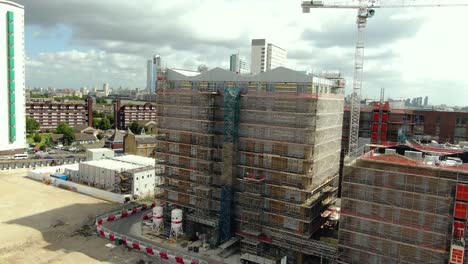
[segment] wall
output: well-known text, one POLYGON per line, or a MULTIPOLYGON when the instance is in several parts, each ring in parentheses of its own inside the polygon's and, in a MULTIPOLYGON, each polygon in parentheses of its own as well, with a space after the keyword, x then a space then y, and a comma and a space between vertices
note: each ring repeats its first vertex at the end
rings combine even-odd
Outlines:
POLYGON ((52 168, 59 168, 57 167, 46 168, 49 170, 37 170, 28 172, 28 177, 38 181, 42 181, 51 179, 54 186, 81 193, 112 202, 123 203, 125 202, 125 197, 130 197, 127 195, 123 195, 102 190, 91 187, 77 183, 53 178, 49 177, 52 168))
POLYGON ((124 136, 124 152, 127 154, 131 154, 138 155, 136 145, 135 135, 131 134, 128 134, 124 136))
POLYGON ((115 154, 111 149, 102 149, 102 151, 97 149, 92 149, 94 150, 88 150, 86 151, 86 155, 87 161, 104 159, 111 158, 112 158, 116 155, 115 154))
POLYGON ((262 46, 259 42, 259 45, 255 45, 258 43, 252 43, 251 50, 251 70, 252 74, 257 74, 261 72, 265 71, 266 65, 266 57, 267 53, 266 48, 266 44, 265 39, 262 46), (264 62, 263 69, 262 71, 262 67, 261 63, 264 62), (262 57, 261 57, 263 54, 263 60, 262 57), (264 52, 262 55, 262 51, 264 52))
MULTIPOLYGON (((455 143, 455 131, 457 127, 457 121, 457 117, 468 118, 468 113, 460 112, 454 112, 432 111, 415 111, 415 114, 424 116, 424 134, 433 136, 438 137, 438 141, 442 142, 446 142, 455 143)), ((458 127, 459 128, 465 127, 465 140, 468 140, 468 132, 467 125, 462 126, 458 127)), ((461 138, 460 136, 457 139, 459 142, 461 138)))
POLYGON ((84 181, 89 183, 89 185, 99 188, 107 189, 112 188, 115 182, 115 170, 111 169, 102 168, 83 163, 79 163, 79 169, 80 179, 84 181))
POLYGON ((141 196, 139 197, 143 197, 154 193, 155 185, 156 181, 155 176, 155 171, 153 170, 145 170, 147 171, 137 172, 133 174, 133 189, 132 193, 141 196))

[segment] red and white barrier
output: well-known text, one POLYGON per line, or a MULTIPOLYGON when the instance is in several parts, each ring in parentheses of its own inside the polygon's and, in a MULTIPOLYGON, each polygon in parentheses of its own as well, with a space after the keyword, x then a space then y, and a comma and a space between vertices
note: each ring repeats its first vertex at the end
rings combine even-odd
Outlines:
MULTIPOLYGON (((128 247, 133 249, 138 250, 149 255, 163 259, 173 261, 180 264, 207 264, 207 262, 193 257, 166 250, 162 248, 158 248, 152 245, 146 245, 142 242, 138 240, 119 234, 101 226, 105 223, 108 222, 116 221, 129 216, 148 209, 154 207, 156 203, 151 203, 153 204, 135 207, 123 212, 116 212, 109 214, 104 215, 97 218, 95 223, 96 229, 100 236, 108 239, 111 241, 120 240, 122 244, 128 247)), ((145 217, 149 217, 146 214, 145 217)))

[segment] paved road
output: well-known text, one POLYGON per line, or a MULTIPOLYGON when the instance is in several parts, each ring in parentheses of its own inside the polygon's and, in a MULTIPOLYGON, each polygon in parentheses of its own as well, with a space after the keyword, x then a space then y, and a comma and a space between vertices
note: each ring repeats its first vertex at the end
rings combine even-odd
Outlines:
POLYGON ((212 263, 223 263, 222 258, 215 259, 198 254, 190 252, 184 249, 179 248, 156 242, 148 239, 141 234, 141 222, 143 215, 148 213, 152 210, 145 210, 147 211, 137 213, 128 217, 117 221, 109 222, 103 224, 104 227, 109 229, 122 235, 137 239, 141 241, 170 251, 174 251, 179 252, 182 254, 193 256, 193 257, 204 260, 211 264, 212 263))

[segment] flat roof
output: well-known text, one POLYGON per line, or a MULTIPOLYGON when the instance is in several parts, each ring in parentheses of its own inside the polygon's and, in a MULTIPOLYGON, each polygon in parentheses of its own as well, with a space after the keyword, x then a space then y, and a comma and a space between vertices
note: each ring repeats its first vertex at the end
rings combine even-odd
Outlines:
POLYGON ((465 163, 457 165, 437 164, 431 164, 424 161, 413 160, 413 159, 401 155, 395 154, 374 154, 372 151, 367 153, 360 157, 362 160, 366 160, 382 162, 392 164, 418 167, 425 168, 429 168, 445 170, 449 170, 463 172, 468 172, 468 164, 465 163))
POLYGON ((109 151, 113 151, 112 149, 106 148, 95 148, 93 149, 87 149, 87 151, 94 152, 100 152, 109 151))
POLYGON ((154 166, 155 164, 155 159, 147 157, 140 156, 134 155, 122 155, 124 156, 119 156, 112 159, 116 160, 131 163, 143 166, 154 166))
POLYGON ((111 159, 102 159, 100 160, 96 160, 83 162, 80 164, 83 164, 101 168, 118 171, 130 170, 144 167, 144 166, 127 162, 111 159))

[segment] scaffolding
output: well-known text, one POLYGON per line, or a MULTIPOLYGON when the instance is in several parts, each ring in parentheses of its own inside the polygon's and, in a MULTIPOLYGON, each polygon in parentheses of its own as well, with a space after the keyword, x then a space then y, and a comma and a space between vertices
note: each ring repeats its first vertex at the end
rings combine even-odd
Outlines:
MULTIPOLYGON (((215 116, 216 97, 220 96, 217 90, 205 88, 196 90, 179 89, 181 87, 174 87, 178 89, 162 89, 158 90, 157 104, 158 110, 158 132, 156 154, 156 159, 163 168, 160 176, 164 177, 163 194, 161 199, 171 204, 173 208, 179 208, 184 210, 184 214, 187 218, 185 229, 188 234, 192 235, 197 232, 194 227, 200 224, 208 228, 214 228, 213 234, 217 233, 218 223, 212 220, 219 216, 221 189, 219 184, 222 170, 221 156, 222 148, 222 130, 215 116)), ((210 239, 210 243, 217 244, 219 239, 210 239)))
POLYGON ((262 256, 275 262, 288 255, 288 263, 299 263, 310 255, 330 260, 335 258, 336 248, 325 243, 312 239, 313 234, 327 221, 321 215, 336 200, 337 192, 344 98, 340 95, 308 93, 315 88, 313 84, 245 82, 225 81, 208 82, 200 81, 179 81, 168 89, 158 90, 158 141, 156 157, 164 167, 162 174, 166 182, 163 187, 165 201, 187 209, 185 214, 190 222, 196 222, 219 230, 219 242, 227 241, 235 234, 241 238, 241 253, 262 256))
MULTIPOLYGON (((376 155, 370 152, 355 161, 346 165, 342 185, 342 196, 339 241, 339 259, 344 263, 372 263, 387 262, 410 263, 447 263, 455 225, 453 218, 453 211, 455 207, 454 191, 463 177, 468 177, 468 170, 455 166, 449 167, 430 165, 421 161, 414 160, 395 154, 376 155)), ((466 209, 461 213, 464 217, 461 222, 466 221, 466 209)))
POLYGON ((337 195, 338 165, 341 143, 342 109, 343 101, 331 96, 312 96, 297 94, 270 93, 266 96, 250 92, 241 97, 241 114, 239 136, 239 158, 236 201, 237 234, 243 237, 241 251, 245 253, 268 257, 278 261, 287 255, 289 263, 300 263, 307 254, 333 260, 336 252, 333 247, 312 239, 312 235, 327 221, 320 216, 335 200, 337 195), (247 251, 252 244, 256 246, 247 251))

